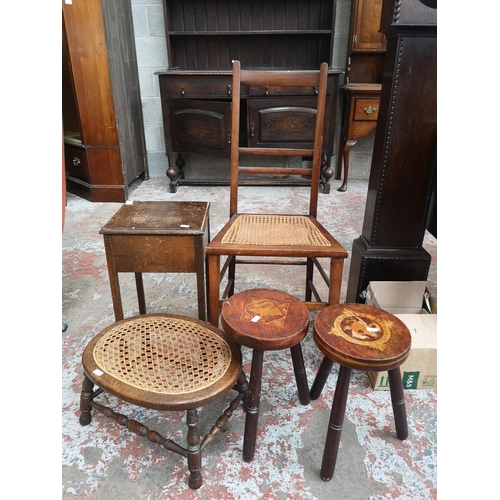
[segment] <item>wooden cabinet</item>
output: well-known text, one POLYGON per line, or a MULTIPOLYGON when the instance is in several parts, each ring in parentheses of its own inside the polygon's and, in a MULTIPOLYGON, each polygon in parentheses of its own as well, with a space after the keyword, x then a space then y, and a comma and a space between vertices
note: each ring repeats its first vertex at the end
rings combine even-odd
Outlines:
MULTIPOLYGON (((231 68, 232 60, 239 59, 243 68, 276 69, 318 69, 322 61, 331 64, 334 33, 336 2, 329 0, 235 1, 163 0, 169 67, 166 71, 157 73, 160 84, 166 151, 169 163, 167 174, 171 180, 170 189, 174 193, 178 184, 227 184, 229 180, 186 179, 183 170, 185 163, 182 153, 191 152, 229 158, 230 132, 231 68), (178 153, 175 165, 173 159, 174 153, 178 153)), ((242 145, 261 145, 281 147, 312 147, 311 128, 306 125, 315 111, 314 101, 315 89, 306 92, 276 87, 244 88, 242 94, 242 122, 239 140, 242 145), (299 125, 299 117, 308 119, 299 125)), ((329 181, 333 174, 330 163, 333 149, 339 71, 330 70, 324 135, 323 192, 329 192, 329 181)), ((290 184, 306 184, 307 180, 286 178, 276 182, 290 184)))
POLYGON ((133 32, 130 2, 126 0, 74 0, 70 3, 63 2, 62 79, 62 107, 64 132, 66 180, 67 190, 91 201, 110 202, 124 202, 127 198, 129 184, 139 176, 148 178, 147 164, 133 32))
POLYGON ((383 0, 353 0, 351 8, 351 18, 349 40, 346 65, 346 84, 341 87, 342 105, 343 109, 337 168, 335 174, 335 179, 340 179, 342 167, 344 164, 344 180, 338 190, 344 192, 347 188, 349 165, 349 152, 358 140, 372 132, 376 127, 379 105, 384 57, 387 44, 385 35, 379 31, 383 0))
POLYGON ((436 196, 437 156, 437 2, 432 0, 384 0, 381 25, 388 41, 384 65, 384 77, 380 98, 379 125, 376 130, 362 234, 353 243, 346 302, 360 302, 364 300, 361 295, 371 281, 426 281, 432 256, 422 247, 426 228, 432 218, 430 211, 436 196))

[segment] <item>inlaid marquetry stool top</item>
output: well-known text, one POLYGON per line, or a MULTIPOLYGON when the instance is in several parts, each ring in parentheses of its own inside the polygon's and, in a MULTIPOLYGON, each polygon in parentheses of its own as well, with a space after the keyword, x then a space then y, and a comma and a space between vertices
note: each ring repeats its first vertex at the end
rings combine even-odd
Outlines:
POLYGON ((330 306, 320 311, 315 320, 314 327, 314 338, 317 345, 324 355, 333 361, 350 368, 362 370, 379 371, 391 370, 401 365, 409 355, 411 344, 411 336, 409 330, 401 320, 388 312, 368 305, 349 303, 335 306, 330 306))
POLYGON ((103 389, 119 398, 139 406, 161 410, 173 410, 194 409, 214 401, 229 391, 235 384, 241 370, 241 355, 239 347, 220 330, 202 321, 187 317, 162 314, 148 314, 133 317, 119 321, 108 327, 90 341, 83 354, 83 367, 89 379, 103 389))
POLYGON ((310 321, 309 313, 305 304, 294 297, 282 291, 266 289, 250 289, 238 293, 232 296, 223 303, 221 316, 221 320, 224 330, 236 343, 252 348, 262 350, 278 350, 290 348, 301 342, 307 333, 310 321))

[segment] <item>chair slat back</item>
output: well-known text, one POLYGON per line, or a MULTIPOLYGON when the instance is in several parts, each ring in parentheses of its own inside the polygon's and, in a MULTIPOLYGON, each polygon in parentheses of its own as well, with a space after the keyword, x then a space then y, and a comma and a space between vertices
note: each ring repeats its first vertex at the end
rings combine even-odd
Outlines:
MULTIPOLYGON (((310 190, 309 215, 316 217, 317 209, 321 164, 328 67, 327 63, 322 63, 319 70, 294 70, 288 71, 278 70, 241 70, 241 65, 239 61, 233 61, 231 144, 230 203, 230 217, 238 212, 238 199, 239 179, 241 174, 250 175, 299 175, 310 178, 311 182, 310 190), (239 147, 241 85, 270 87, 274 86, 283 87, 299 87, 314 88, 317 96, 317 102, 315 116, 314 142, 312 148, 239 147), (295 168, 289 168, 273 166, 240 166, 240 155, 289 156, 313 157, 311 167, 295 168)), ((291 100, 291 106, 296 104, 291 100)))

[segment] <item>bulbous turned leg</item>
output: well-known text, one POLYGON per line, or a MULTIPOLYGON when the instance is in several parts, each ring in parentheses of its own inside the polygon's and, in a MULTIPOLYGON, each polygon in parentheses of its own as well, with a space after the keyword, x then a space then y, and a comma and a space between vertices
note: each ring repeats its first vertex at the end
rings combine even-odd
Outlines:
POLYGON ((90 404, 93 398, 93 390, 94 384, 84 373, 84 379, 82 385, 82 389, 80 399, 80 416, 79 421, 82 426, 89 425, 92 419, 91 414, 91 408, 90 404))
POLYGON ((170 179, 170 191, 171 193, 175 193, 177 189, 176 182, 178 175, 176 170, 173 166, 173 160, 172 155, 168 155, 168 168, 166 172, 167 177, 170 179))
POLYGON ((331 167, 331 157, 324 155, 323 159, 322 166, 321 176, 323 180, 323 194, 330 194, 330 179, 333 177, 334 173, 331 167))

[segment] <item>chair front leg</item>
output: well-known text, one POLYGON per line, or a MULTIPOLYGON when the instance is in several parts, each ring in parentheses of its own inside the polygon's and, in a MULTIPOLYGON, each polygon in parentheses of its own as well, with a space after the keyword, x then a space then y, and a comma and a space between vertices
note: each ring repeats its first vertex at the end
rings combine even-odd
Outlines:
POLYGON ((218 328, 219 324, 219 299, 220 285, 219 281, 220 267, 220 255, 208 255, 206 261, 207 285, 207 305, 209 322, 215 327, 218 328))

